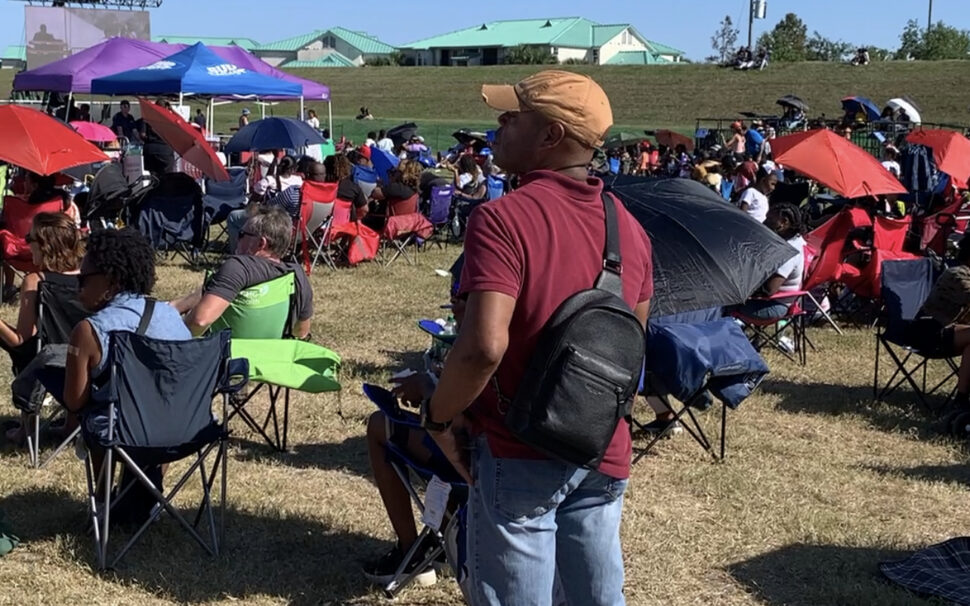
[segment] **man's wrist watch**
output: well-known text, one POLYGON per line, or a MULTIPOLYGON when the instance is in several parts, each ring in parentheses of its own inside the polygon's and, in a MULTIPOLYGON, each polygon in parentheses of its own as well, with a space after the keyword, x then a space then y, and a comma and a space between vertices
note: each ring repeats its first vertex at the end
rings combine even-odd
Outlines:
POLYGON ((427 399, 422 402, 420 409, 420 424, 422 428, 432 432, 442 432, 448 429, 452 423, 451 420, 444 422, 435 422, 430 417, 430 399, 427 399))

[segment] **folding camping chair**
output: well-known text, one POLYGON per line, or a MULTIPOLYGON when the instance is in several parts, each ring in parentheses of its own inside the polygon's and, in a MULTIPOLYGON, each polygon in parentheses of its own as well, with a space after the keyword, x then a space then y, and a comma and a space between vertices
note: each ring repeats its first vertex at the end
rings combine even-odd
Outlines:
POLYGON ((248 204, 249 185, 246 167, 236 167, 227 168, 231 180, 220 182, 207 178, 204 183, 205 187, 205 193, 202 200, 207 219, 206 223, 210 231, 206 239, 208 244, 221 239, 226 233, 226 219, 231 211, 243 208, 248 204), (213 226, 218 226, 221 232, 212 238, 211 230, 213 226))
MULTIPOLYGON (((242 339, 275 340, 292 338, 291 331, 295 292, 295 278, 293 273, 287 273, 277 278, 242 290, 210 328, 213 333, 229 329, 234 340, 242 339)), ((227 422, 237 415, 255 432, 259 434, 269 445, 281 452, 286 450, 290 396, 289 388, 257 382, 256 387, 244 395, 234 395, 229 401, 232 409, 227 422), (269 398, 269 408, 264 419, 260 423, 245 406, 265 387, 269 398), (282 415, 278 409, 282 394, 282 415)))
MULTIPOLYGON (((430 462, 423 464, 416 461, 403 446, 389 440, 384 446, 388 461, 403 484, 418 510, 424 515, 425 504, 419 491, 436 477, 450 487, 447 510, 438 528, 425 525, 411 549, 405 555, 394 577, 383 589, 386 597, 394 598, 419 574, 444 554, 449 565, 455 573, 460 588, 467 599, 467 576, 464 571, 465 553, 465 511, 468 495, 468 486, 443 457, 433 457, 430 462), (415 557, 422 559, 409 575, 404 572, 415 557), (415 478, 423 487, 415 486, 415 478)), ((364 383, 362 388, 365 395, 383 412, 389 423, 421 431, 420 420, 414 412, 402 410, 391 392, 377 386, 364 383)))
POLYGON ((731 317, 742 322, 754 349, 759 352, 766 346, 772 346, 779 350, 790 360, 804 366, 807 362, 807 350, 814 347, 807 335, 807 313, 802 305, 802 298, 809 294, 808 291, 798 291, 780 292, 762 299, 766 301, 790 301, 784 316, 777 318, 763 319, 745 314, 741 311, 735 310, 730 313, 731 317), (792 335, 791 352, 781 340, 790 331, 792 335))
POLYGON ((410 265, 415 263, 407 250, 408 246, 430 238, 434 232, 434 228, 430 221, 418 211, 418 193, 410 199, 387 205, 387 217, 381 235, 382 253, 387 249, 393 249, 394 253, 387 258, 383 266, 388 266, 402 255, 410 265))
MULTIPOLYGON (((21 277, 25 272, 40 271, 33 263, 29 245, 26 241, 26 237, 32 228, 34 216, 43 212, 56 213, 63 212, 63 201, 59 198, 38 204, 29 204, 26 199, 13 195, 8 195, 3 197, 2 214, 3 229, 0 229, 0 255, 3 266, 9 267, 21 277)), ((3 271, 0 271, 0 294, 7 285, 3 283, 3 271)))
POLYGON ((157 187, 147 194, 138 208, 137 225, 140 232, 149 240, 156 251, 168 251, 174 256, 182 256, 189 264, 195 264, 204 245, 207 216, 203 208, 203 197, 201 187, 190 177, 182 173, 169 173, 162 176, 157 187))
MULTIPOLYGON (((882 295, 884 306, 884 325, 876 332, 873 395, 875 400, 883 400, 904 383, 908 383, 923 406, 932 411, 928 397, 942 390, 956 375, 959 365, 951 356, 934 357, 928 356, 907 343, 906 333, 908 326, 916 317, 923 303, 930 294, 937 276, 933 262, 929 257, 912 260, 884 261, 882 268, 882 295), (948 367, 944 378, 932 385, 928 385, 927 373, 929 362, 934 359, 942 359, 948 367), (884 350, 896 367, 880 390, 879 362, 880 349, 884 350)), ((944 404, 950 399, 955 391, 955 386, 949 393, 944 404)))
POLYGON ((505 180, 499 177, 489 175, 487 178, 487 199, 490 201, 498 198, 504 195, 506 187, 506 184, 505 180))
MULTIPOLYGON (((38 284, 38 303, 37 324, 38 330, 34 343, 28 344, 36 347, 35 352, 39 353, 44 346, 69 343, 71 333, 76 325, 91 314, 78 300, 78 291, 59 283, 43 280, 38 284)), ((28 414, 27 445, 30 463, 35 468, 43 468, 75 440, 80 431, 79 426, 65 438, 60 443, 44 462, 40 463, 40 431, 49 427, 59 418, 66 418, 66 410, 49 396, 42 398, 43 405, 49 403, 55 408, 47 418, 42 420, 43 410, 23 410, 28 414)), ((15 405, 20 406, 18 399, 14 398, 15 405)), ((24 370, 18 367, 17 373, 24 370)))
MULTIPOLYGON (((732 319, 724 319, 695 323, 679 323, 651 322, 649 326, 646 366, 647 372, 643 395, 658 397, 675 416, 674 421, 679 422, 686 416, 691 422, 682 424, 695 441, 716 460, 725 458, 727 427, 727 408, 736 409, 757 387, 770 370, 739 327, 732 319), (720 458, 715 452, 692 409, 697 403, 708 401, 704 396, 706 391, 722 401, 720 447, 720 458), (670 395, 682 403, 678 408, 672 404, 670 395)), ((659 433, 644 448, 636 448, 635 464, 667 433, 673 429, 676 423, 671 423, 665 432, 659 433)), ((644 425, 631 416, 631 431, 644 429, 644 425)))
POLYGON ((99 569, 113 568, 163 511, 167 512, 211 555, 218 555, 223 533, 226 483, 227 395, 242 387, 247 372, 244 360, 229 360, 230 334, 226 331, 204 338, 182 341, 159 341, 133 332, 114 332, 109 336, 109 382, 92 394, 93 401, 82 416, 82 435, 89 450, 86 460, 88 499, 97 559, 99 569), (112 516, 122 512, 113 510, 135 487, 150 494, 153 503, 147 517, 123 547, 113 556, 108 555, 112 516), (196 473, 201 481, 202 497, 193 522, 189 522, 173 504, 174 498, 196 473), (160 483, 150 478, 158 467, 194 456, 194 461, 165 494, 160 483), (114 489, 114 464, 117 460, 131 479, 114 489), (212 415, 212 400, 222 396, 222 422, 212 415), (96 469, 91 449, 104 450, 104 460, 100 469, 96 469), (219 520, 215 519, 212 500, 218 478, 219 520), (197 529, 204 515, 209 525, 208 539, 204 539, 197 529), (216 455, 210 468, 206 464, 214 450, 216 455), (230 377, 241 377, 234 386, 230 377))
POLYGON ((353 168, 352 177, 353 180, 362 190, 366 198, 370 198, 374 190, 377 186, 378 180, 378 175, 377 171, 370 167, 364 166, 356 163, 353 168))
POLYGON ((452 201, 455 189, 453 185, 447 185, 445 186, 435 186, 431 188, 428 212, 427 217, 433 227, 434 231, 432 235, 432 239, 440 248, 441 244, 441 237, 444 236, 444 240, 446 247, 449 239, 448 230, 450 226, 452 201))
POLYGON ((327 238, 335 206, 338 183, 322 183, 306 180, 303 184, 300 193, 300 215, 294 240, 294 254, 298 253, 297 247, 302 247, 302 258, 305 269, 310 273, 321 256, 331 269, 337 269, 329 255, 322 255, 322 251, 327 238))

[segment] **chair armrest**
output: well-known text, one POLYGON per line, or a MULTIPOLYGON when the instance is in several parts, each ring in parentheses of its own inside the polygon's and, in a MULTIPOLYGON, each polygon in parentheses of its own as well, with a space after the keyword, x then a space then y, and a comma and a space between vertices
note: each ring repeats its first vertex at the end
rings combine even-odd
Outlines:
POLYGON ((249 360, 246 358, 235 358, 229 360, 227 364, 227 383, 221 387, 220 391, 224 393, 234 394, 239 392, 247 385, 249 378, 249 360))

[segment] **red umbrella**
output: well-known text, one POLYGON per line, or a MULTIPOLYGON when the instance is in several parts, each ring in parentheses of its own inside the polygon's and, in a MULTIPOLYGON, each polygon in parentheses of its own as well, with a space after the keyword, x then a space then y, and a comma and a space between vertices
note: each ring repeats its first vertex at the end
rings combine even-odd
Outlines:
POLYGON ((874 195, 907 193, 905 187, 869 153, 844 138, 826 129, 818 129, 779 137, 770 141, 774 161, 812 178, 848 199, 874 195))
POLYGON ((932 149, 934 161, 940 171, 950 176, 964 186, 970 178, 970 140, 957 131, 921 129, 910 133, 906 139, 909 143, 923 145, 932 149))
POLYGON ((694 142, 691 138, 670 130, 663 129, 655 131, 655 135, 658 145, 664 145, 675 149, 677 145, 684 145, 688 151, 692 151, 694 148, 694 142))
POLYGON ((42 175, 50 175, 71 167, 110 160, 107 155, 89 142, 67 125, 37 110, 15 105, 0 106, 0 160, 23 168, 42 175))
POLYGON ((157 135, 169 145, 185 160, 197 168, 206 176, 216 181, 228 181, 230 177, 218 156, 204 137, 179 115, 173 111, 157 105, 143 98, 139 98, 142 118, 150 125, 157 135))
POLYGON ((110 142, 117 140, 117 135, 108 127, 97 123, 86 121, 73 121, 68 124, 88 141, 97 142, 110 142))

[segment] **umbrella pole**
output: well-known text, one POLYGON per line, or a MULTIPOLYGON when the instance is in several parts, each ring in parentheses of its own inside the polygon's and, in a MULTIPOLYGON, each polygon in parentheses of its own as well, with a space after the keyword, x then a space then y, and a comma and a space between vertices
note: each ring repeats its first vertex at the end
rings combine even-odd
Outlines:
POLYGON ((70 121, 70 109, 73 98, 73 92, 69 92, 67 100, 67 105, 65 106, 64 121, 65 124, 70 121))
POLYGON ((327 100, 328 106, 328 122, 329 130, 331 134, 331 139, 333 136, 333 122, 332 105, 330 99, 327 100))
POLYGON ((300 101, 300 119, 301 121, 305 119, 304 102, 304 98, 301 94, 300 101))

